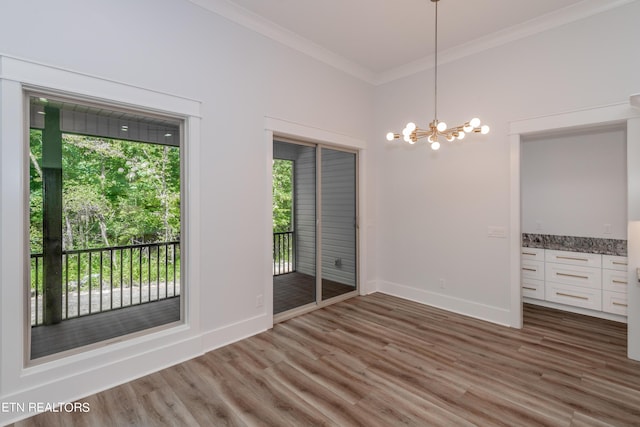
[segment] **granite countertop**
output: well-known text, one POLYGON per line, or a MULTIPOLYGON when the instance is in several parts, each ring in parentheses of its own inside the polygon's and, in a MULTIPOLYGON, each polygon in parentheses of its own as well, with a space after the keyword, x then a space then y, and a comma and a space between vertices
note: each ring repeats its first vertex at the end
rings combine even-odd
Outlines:
POLYGON ((551 235, 538 234, 522 233, 522 246, 527 247, 590 253, 608 255, 627 256, 627 240, 569 236, 551 235))

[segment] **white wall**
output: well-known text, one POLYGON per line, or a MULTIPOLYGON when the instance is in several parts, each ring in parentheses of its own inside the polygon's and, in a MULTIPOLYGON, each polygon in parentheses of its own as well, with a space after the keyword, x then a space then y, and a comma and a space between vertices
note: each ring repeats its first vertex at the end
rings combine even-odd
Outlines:
POLYGON ((597 129, 554 135, 524 138, 521 150, 521 185, 522 233, 531 233, 617 239, 627 240, 627 182, 626 159, 626 130, 618 126, 614 128, 597 129))
MULTIPOLYGON (((202 352, 270 327, 268 307, 257 307, 256 296, 266 294, 271 284, 268 268, 271 255, 267 250, 270 212, 265 182, 271 148, 265 141, 265 115, 363 140, 371 123, 373 94, 370 86, 346 74, 234 24, 185 0, 80 0, 42 1, 0 0, 0 54, 21 58, 200 101, 202 118, 198 194, 189 194, 199 208, 197 214, 201 222, 200 248, 201 266, 188 285, 199 289, 200 316, 193 320, 202 352)), ((123 375, 118 373, 125 360, 148 351, 142 343, 114 357, 107 354, 81 356, 94 362, 77 377, 73 366, 40 366, 24 381, 10 384, 0 378, 0 400, 21 399, 43 401, 57 401, 81 397, 117 383, 123 375)), ((145 355, 145 364, 140 366, 140 375, 178 361, 167 352, 158 350, 145 355)), ((2 345, 7 352, 19 337, 7 327, 2 327, 2 345)), ((13 152, 12 145, 22 141, 2 138, 2 154, 13 152)), ((2 282, 0 291, 4 296, 6 289, 21 284, 2 282)), ((16 415, 1 413, 0 425, 16 415)), ((4 251, 0 262, 5 268, 6 260, 4 251)), ((12 194, 17 207, 21 197, 12 194)), ((3 190, 11 183, 2 183, 3 190)))
POLYGON ((629 95, 640 91, 640 57, 634 54, 640 35, 640 2, 634 2, 619 8, 439 66, 439 117, 452 125, 477 115, 492 127, 491 134, 484 136, 474 136, 454 145, 446 144, 436 154, 420 143, 413 146, 386 143, 383 136, 390 130, 398 131, 410 120, 424 126, 432 119, 432 72, 425 72, 378 87, 376 91, 374 129, 371 140, 376 142, 377 198, 378 205, 376 246, 379 286, 381 290, 505 324, 516 324, 510 317, 510 254, 509 239, 487 237, 487 226, 510 226, 510 169, 508 125, 510 121, 601 105, 628 101, 629 95), (444 289, 440 287, 440 278, 445 280, 444 289))

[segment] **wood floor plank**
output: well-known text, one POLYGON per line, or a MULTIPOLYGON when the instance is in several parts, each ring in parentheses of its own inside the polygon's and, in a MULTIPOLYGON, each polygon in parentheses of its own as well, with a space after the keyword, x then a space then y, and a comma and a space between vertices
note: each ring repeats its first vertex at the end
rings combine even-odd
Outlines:
POLYGON ((169 426, 173 427, 190 426, 196 426, 198 423, 173 389, 168 387, 164 387, 153 391, 143 396, 140 403, 144 410, 144 424, 147 426, 169 426))
POLYGON ((269 368, 272 372, 274 381, 282 386, 287 388, 308 403, 319 409, 331 422, 334 425, 369 426, 372 422, 371 417, 365 414, 354 411, 353 405, 334 392, 305 373, 285 361, 273 367, 269 368))
POLYGON ((220 388, 216 383, 215 379, 210 377, 205 378, 202 371, 198 369, 197 364, 187 362, 161 372, 190 412, 200 425, 206 425, 212 420, 216 420, 216 426, 246 426, 246 424, 221 397, 220 388))
POLYGON ((262 407, 267 406, 271 408, 278 418, 276 425, 305 426, 316 426, 329 425, 329 420, 316 408, 306 402, 293 392, 285 392, 283 388, 277 388, 277 382, 272 380, 267 370, 255 370, 243 363, 234 363, 229 369, 236 373, 238 380, 234 384, 241 383, 246 387, 245 392, 257 398, 262 407))
POLYGON ((524 327, 519 331, 382 294, 375 294, 348 300, 280 323, 273 329, 164 370, 83 399, 92 406, 89 414, 44 413, 20 422, 16 426, 148 425, 283 426, 325 425, 330 426, 545 426, 640 426, 640 363, 626 359, 626 324, 528 305, 524 306, 524 327))

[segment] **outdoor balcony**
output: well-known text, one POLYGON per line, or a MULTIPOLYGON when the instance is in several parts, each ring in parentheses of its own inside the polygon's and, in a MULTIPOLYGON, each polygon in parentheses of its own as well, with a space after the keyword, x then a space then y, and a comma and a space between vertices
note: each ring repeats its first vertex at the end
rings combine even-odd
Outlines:
POLYGON ((50 308, 59 310, 60 322, 46 324, 46 289, 44 285, 43 254, 31 254, 31 358, 33 359, 180 320, 180 243, 175 241, 103 248, 62 251, 62 303, 60 307, 50 308))

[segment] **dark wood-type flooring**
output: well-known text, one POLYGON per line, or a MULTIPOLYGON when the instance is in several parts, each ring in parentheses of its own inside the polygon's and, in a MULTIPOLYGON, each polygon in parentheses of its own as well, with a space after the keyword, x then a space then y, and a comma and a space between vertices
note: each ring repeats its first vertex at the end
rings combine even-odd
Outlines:
MULTIPOLYGON (((174 322, 180 320, 180 298, 176 297, 144 304, 66 320, 54 325, 32 327, 31 333, 31 358, 35 359, 102 341, 174 322)), ((274 277, 274 315, 315 301, 315 277, 295 272, 274 277)), ((323 279, 323 300, 353 291, 354 287, 323 279)))
MULTIPOLYGON (((274 314, 276 314, 311 303, 315 302, 316 277, 296 272, 273 276, 273 290, 274 314)), ((356 290, 353 286, 347 285, 329 280, 323 278, 322 283, 322 299, 325 300, 356 290)))
POLYGON ((180 296, 138 305, 66 320, 54 325, 43 325, 31 328, 31 358, 34 359, 106 340, 174 322, 180 321, 180 296))
POLYGON ((503 327, 382 294, 375 294, 350 299, 274 325, 273 329, 145 377, 83 399, 92 408, 88 414, 45 413, 15 425, 20 426, 168 426, 396 426, 403 425, 426 426, 640 426, 640 363, 626 359, 626 325, 535 306, 525 306, 525 327, 521 330, 503 327))

